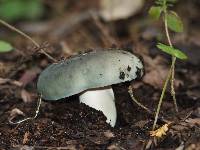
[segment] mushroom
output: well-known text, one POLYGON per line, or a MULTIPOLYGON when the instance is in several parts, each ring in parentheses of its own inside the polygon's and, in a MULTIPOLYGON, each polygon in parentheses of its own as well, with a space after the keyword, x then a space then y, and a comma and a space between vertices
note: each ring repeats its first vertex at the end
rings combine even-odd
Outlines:
POLYGON ((143 74, 143 65, 139 58, 129 52, 121 50, 105 50, 103 51, 95 51, 83 54, 78 55, 61 62, 52 64, 43 71, 40 75, 38 79, 37 88, 43 99, 50 100, 56 100, 74 95, 79 93, 79 98, 80 102, 85 104, 95 109, 103 112, 107 119, 106 122, 110 124, 113 128, 115 126, 117 115, 116 111, 114 94, 111 85, 133 80, 133 79, 140 78, 143 74))

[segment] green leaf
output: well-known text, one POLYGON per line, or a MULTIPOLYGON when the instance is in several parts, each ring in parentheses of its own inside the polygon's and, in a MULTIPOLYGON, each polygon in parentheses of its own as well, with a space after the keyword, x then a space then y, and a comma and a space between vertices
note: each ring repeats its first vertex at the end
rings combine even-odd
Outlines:
POLYGON ((183 32, 183 24, 180 17, 173 11, 169 11, 167 14, 166 18, 167 20, 167 24, 169 28, 170 29, 175 32, 183 32))
POLYGON ((158 6, 152 6, 149 11, 149 13, 150 17, 156 20, 158 20, 161 14, 162 10, 162 8, 158 6))
POLYGON ((188 58, 187 55, 180 50, 178 49, 176 49, 167 45, 160 43, 158 43, 157 46, 159 49, 166 53, 176 57, 180 59, 184 60, 188 58))
POLYGON ((44 10, 44 8, 42 4, 41 0, 0 0, 0 18, 6 21, 10 22, 19 20, 24 19, 29 19, 27 20, 35 19, 39 18, 42 14, 44 10))
POLYGON ((13 49, 13 48, 10 43, 8 43, 4 41, 0 41, 0 53, 12 51, 13 49))

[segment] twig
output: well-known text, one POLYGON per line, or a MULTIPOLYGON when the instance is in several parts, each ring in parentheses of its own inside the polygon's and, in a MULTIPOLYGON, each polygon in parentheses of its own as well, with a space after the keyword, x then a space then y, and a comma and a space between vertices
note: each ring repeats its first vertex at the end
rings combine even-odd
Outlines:
MULTIPOLYGON (((175 74, 175 62, 174 65, 172 67, 171 73, 172 71, 171 78, 171 93, 174 103, 176 113, 177 111, 178 113, 178 109, 176 97, 175 95, 176 95, 174 88, 174 82, 175 76, 174 78, 175 74)), ((164 22, 165 26, 165 30, 168 42, 171 48, 172 47, 173 49, 173 46, 170 38, 169 33, 167 22, 166 15, 167 12, 165 10, 164 22)), ((172 56, 172 63, 176 61, 176 57, 172 56)))
MULTIPOLYGON (((178 108, 177 104, 176 95, 174 87, 174 83, 175 77, 174 78, 175 75, 175 62, 174 65, 173 67, 172 65, 173 68, 172 69, 171 82, 171 95, 173 99, 175 110, 177 112, 178 112, 178 108)), ((172 63, 174 60, 174 62, 176 61, 176 57, 173 57, 172 59, 172 63)))
MULTIPOLYGON (((128 88, 129 95, 130 95, 132 100, 140 107, 144 109, 146 111, 151 115, 154 115, 154 112, 153 112, 148 108, 142 104, 135 98, 133 94, 132 88, 130 85, 128 88)), ((170 121, 166 119, 162 116, 162 117, 159 118, 158 116, 158 120, 159 119, 165 123, 169 123, 170 122, 171 124, 171 121, 170 121)))
POLYGON ((107 46, 109 46, 113 44, 116 44, 117 42, 110 34, 108 29, 104 27, 102 23, 100 22, 99 17, 98 15, 92 12, 91 11, 91 16, 94 21, 94 22, 96 25, 100 30, 103 36, 102 41, 103 39, 104 44, 107 46))
MULTIPOLYGON (((32 42, 36 47, 40 48, 40 45, 29 36, 18 29, 11 25, 0 19, 0 23, 7 27, 8 28, 18 33, 26 38, 32 42)), ((47 53, 42 49, 40 49, 42 53, 48 57, 50 59, 55 62, 57 62, 57 60, 55 59, 47 53)))
POLYGON ((158 117, 160 110, 161 106, 164 96, 167 86, 171 76, 171 74, 172 64, 171 67, 168 73, 167 77, 165 81, 161 95, 159 101, 156 112, 153 126, 152 131, 154 131, 154 129, 155 129, 158 118, 158 117))
POLYGON ((39 95, 38 101, 37 108, 35 112, 35 115, 33 117, 29 117, 18 121, 14 122, 11 120, 9 120, 9 123, 12 124, 19 124, 23 122, 28 120, 32 120, 36 118, 39 112, 39 110, 41 105, 41 101, 42 97, 41 99, 42 95, 39 95))
POLYGON ((191 111, 182 119, 180 120, 184 121, 189 118, 194 111, 193 110, 191 111))
POLYGON ((133 101, 139 106, 148 112, 148 113, 153 114, 153 112, 145 106, 138 101, 134 96, 133 93, 132 88, 130 85, 128 88, 128 91, 133 101))
POLYGON ((169 34, 167 22, 166 15, 167 12, 165 10, 164 22, 165 30, 167 39, 170 46, 173 47, 169 34))

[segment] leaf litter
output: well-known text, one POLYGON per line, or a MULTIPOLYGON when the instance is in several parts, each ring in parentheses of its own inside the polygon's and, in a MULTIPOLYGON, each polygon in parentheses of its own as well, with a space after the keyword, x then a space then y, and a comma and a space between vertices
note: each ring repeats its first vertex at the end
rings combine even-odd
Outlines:
MULTIPOLYGON (((152 126, 154 116, 141 109, 131 101, 126 85, 114 85, 118 112, 118 118, 116 128, 111 128, 105 121, 106 119, 103 114, 78 102, 78 97, 74 96, 69 99, 63 101, 53 102, 44 101, 41 106, 38 118, 20 124, 16 126, 9 124, 9 119, 19 119, 24 116, 30 116, 34 113, 37 94, 36 90, 36 84, 38 73, 51 62, 39 53, 34 53, 32 58, 28 57, 33 53, 24 51, 30 44, 19 38, 13 39, 13 43, 25 54, 22 55, 16 52, 0 56, 1 60, 0 75, 0 115, 0 139, 1 143, 0 148, 5 149, 18 148, 59 149, 88 149, 92 147, 94 149, 139 149, 143 148, 149 138, 149 132, 152 126), (12 68, 22 57, 26 57, 26 61, 16 68, 12 68)), ((148 50, 153 46, 157 30, 154 31, 153 35, 147 38, 143 37, 141 32, 149 26, 144 24, 139 24, 135 21, 146 15, 141 10, 137 15, 123 21, 115 22, 111 22, 112 26, 100 20, 101 26, 101 30, 89 15, 84 20, 82 15, 78 15, 84 11, 90 9, 91 5, 71 3, 68 7, 77 12, 78 21, 76 23, 76 27, 74 25, 68 25, 59 36, 47 36, 52 34, 51 30, 54 31, 58 30, 56 23, 64 25, 69 21, 68 17, 55 19, 52 15, 50 24, 46 22, 51 28, 48 32, 40 28, 40 32, 32 30, 33 37, 42 43, 47 40, 51 44, 52 48, 48 50, 54 57, 59 58, 63 56, 73 55, 77 53, 81 50, 99 48, 103 48, 107 45, 115 44, 119 47, 124 47, 128 50, 143 56, 146 72, 143 81, 139 81, 130 85, 135 88, 134 92, 143 104, 152 110, 156 108, 158 100, 164 79, 169 67, 167 63, 168 58, 157 51, 152 58, 152 51, 148 50), (123 27, 128 26, 133 28, 137 25, 139 29, 136 35, 123 27), (106 42, 103 40, 113 38, 117 43, 106 42), (102 34, 102 30, 108 30, 109 37, 102 34), (121 31, 117 35, 115 31, 121 31), (142 52, 142 47, 146 50, 142 52)), ((161 117, 158 123, 157 130, 164 124, 162 117, 166 119, 174 122, 164 136, 154 145, 153 149, 174 149, 182 146, 186 149, 197 149, 200 147, 198 139, 200 134, 199 125, 199 100, 200 98, 198 93, 199 87, 199 60, 192 64, 189 60, 184 67, 177 65, 177 76, 175 82, 177 93, 180 112, 174 115, 172 99, 169 92, 167 93, 161 110, 161 117), (192 112, 184 121, 183 118, 192 110, 192 112)), ((184 38, 173 37, 178 48, 179 42, 183 47, 187 46, 188 38, 190 43, 188 50, 194 45, 199 48, 196 31, 195 25, 190 23, 190 19, 186 18, 190 28, 184 38)), ((57 4, 49 3, 49 9, 54 8, 61 8, 57 4)), ((181 2, 177 6, 181 11, 186 2, 181 2)), ((198 4, 192 9, 192 13, 199 12, 198 4)), ((74 17, 71 11, 63 10, 66 15, 74 17)), ((21 27, 28 23, 24 22, 19 22, 21 27)), ((155 27, 160 28, 158 23, 155 27)), ((27 31, 30 26, 26 26, 27 31)), ((192 60, 194 56, 189 56, 192 60)), ((186 6, 191 9, 190 5, 186 6)), ((187 3, 192 3, 188 0, 187 3)))

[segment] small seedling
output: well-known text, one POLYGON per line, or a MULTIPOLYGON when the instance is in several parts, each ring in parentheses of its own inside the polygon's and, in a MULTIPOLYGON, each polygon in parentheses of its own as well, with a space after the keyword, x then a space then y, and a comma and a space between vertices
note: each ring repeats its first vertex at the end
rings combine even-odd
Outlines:
POLYGON ((160 98, 159 103, 157 108, 154 122, 153 126, 153 130, 154 130, 156 125, 160 109, 168 83, 170 82, 171 86, 171 95, 172 95, 175 107, 175 109, 178 113, 178 109, 176 101, 174 86, 175 63, 177 58, 183 60, 187 59, 187 55, 182 52, 181 50, 174 48, 173 43, 172 45, 171 39, 169 33, 169 29, 174 32, 182 32, 183 30, 183 24, 179 16, 173 11, 168 9, 171 8, 176 1, 177 0, 155 0, 155 5, 150 8, 149 13, 150 17, 156 20, 157 20, 162 17, 163 19, 165 29, 165 33, 169 45, 164 44, 160 43, 157 44, 157 48, 166 53, 172 56, 172 59, 171 66, 164 84, 160 98))

